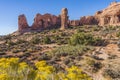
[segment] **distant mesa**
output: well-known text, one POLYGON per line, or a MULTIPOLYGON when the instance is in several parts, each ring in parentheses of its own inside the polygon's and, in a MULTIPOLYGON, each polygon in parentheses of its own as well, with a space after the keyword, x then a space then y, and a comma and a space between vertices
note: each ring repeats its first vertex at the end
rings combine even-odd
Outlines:
POLYGON ((29 26, 27 22, 27 20, 24 14, 20 15, 18 19, 18 31, 21 33, 36 31, 41 31, 47 29, 60 28, 62 30, 66 29, 70 26, 75 26, 88 25, 92 25, 107 26, 120 26, 120 2, 112 2, 106 9, 99 11, 96 12, 95 15, 91 16, 84 16, 79 19, 81 20, 69 20, 68 11, 68 9, 67 8, 63 8, 61 11, 61 14, 59 15, 58 16, 47 13, 43 15, 38 13, 38 15, 37 13, 34 19, 34 21, 32 25, 33 26, 29 26))

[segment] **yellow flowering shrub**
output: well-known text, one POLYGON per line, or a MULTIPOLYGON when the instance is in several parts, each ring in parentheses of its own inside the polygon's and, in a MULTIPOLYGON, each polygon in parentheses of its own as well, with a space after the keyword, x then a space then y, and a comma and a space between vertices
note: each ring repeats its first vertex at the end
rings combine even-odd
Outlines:
POLYGON ((19 59, 17 58, 1 58, 0 61, 0 80, 92 80, 88 75, 82 72, 82 70, 75 66, 73 66, 69 68, 66 69, 65 73, 61 72, 56 72, 55 68, 52 66, 47 65, 46 61, 40 61, 35 64, 35 65, 37 69, 35 70, 27 65, 25 62, 19 62, 19 59))
POLYGON ((66 78, 67 76, 68 80, 81 80, 79 79, 84 80, 92 80, 88 75, 82 72, 82 70, 75 66, 71 66, 73 67, 67 69, 67 73, 66 78))
POLYGON ((7 80, 7 74, 3 73, 5 74, 1 74, 0 76, 0 80, 7 80))
POLYGON ((92 80, 92 78, 91 78, 86 74, 82 72, 82 70, 75 66, 73 66, 71 67, 66 69, 66 73, 58 73, 59 77, 59 79, 57 80, 61 79, 59 80, 92 80))
POLYGON ((27 73, 30 69, 28 65, 24 62, 19 63, 19 59, 17 58, 1 58, 0 61, 0 80, 23 80, 25 77, 25 75, 29 74, 27 73))
POLYGON ((41 62, 37 62, 35 65, 38 70, 37 71, 38 75, 37 73, 37 76, 35 80, 48 80, 46 79, 51 78, 55 71, 54 67, 52 66, 47 65, 46 62, 47 61, 39 61, 41 62))

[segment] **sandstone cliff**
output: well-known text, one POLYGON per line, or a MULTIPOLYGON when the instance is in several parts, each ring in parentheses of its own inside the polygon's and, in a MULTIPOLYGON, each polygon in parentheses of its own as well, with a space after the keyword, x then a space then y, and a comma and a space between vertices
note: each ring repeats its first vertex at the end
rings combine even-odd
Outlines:
POLYGON ((97 11, 94 16, 84 16, 79 19, 81 20, 69 20, 68 11, 68 9, 67 8, 63 8, 61 11, 61 14, 59 16, 51 15, 53 14, 48 14, 48 13, 43 15, 38 13, 38 15, 37 13, 34 19, 34 21, 32 25, 33 26, 29 26, 27 22, 27 20, 25 16, 26 15, 20 15, 18 19, 18 23, 19 29, 17 30, 21 33, 33 31, 41 31, 45 29, 61 28, 59 29, 63 30, 69 27, 70 26, 75 26, 88 25, 92 25, 107 26, 111 25, 112 26, 120 26, 120 2, 112 2, 107 8, 100 11, 97 11))
POLYGON ((95 17, 98 19, 100 27, 101 26, 109 26, 110 25, 115 26, 119 26, 120 24, 120 2, 112 2, 106 9, 96 12, 95 17))
POLYGON ((18 19, 18 31, 22 32, 26 31, 29 27, 29 26, 27 22, 27 20, 24 14, 23 14, 19 16, 18 19))
POLYGON ((38 30, 49 29, 54 28, 58 26, 60 26, 61 22, 61 18, 58 16, 52 15, 47 13, 47 14, 42 15, 38 13, 35 17, 34 20, 34 24, 33 22, 32 28, 33 30, 37 30, 40 29, 38 30))

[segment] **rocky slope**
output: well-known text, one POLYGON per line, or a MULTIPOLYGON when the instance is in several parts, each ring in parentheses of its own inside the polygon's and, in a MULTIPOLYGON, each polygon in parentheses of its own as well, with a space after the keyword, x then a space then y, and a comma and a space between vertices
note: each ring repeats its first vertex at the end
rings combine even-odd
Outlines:
POLYGON ((81 68, 84 72, 93 77, 94 80, 105 80, 103 79, 109 80, 118 79, 119 80, 119 76, 118 76, 120 72, 118 71, 120 70, 118 60, 119 62, 120 56, 120 50, 119 52, 120 46, 119 47, 120 28, 118 27, 107 27, 103 28, 98 26, 78 26, 76 27, 71 27, 67 29, 63 30, 55 29, 49 30, 45 30, 41 32, 29 32, 22 34, 24 35, 19 35, 13 34, 1 37, 0 40, 0 57, 10 58, 11 57, 16 57, 20 58, 20 61, 24 61, 28 63, 30 65, 34 67, 34 63, 35 63, 38 61, 44 60, 48 62, 47 63, 54 66, 59 70, 64 70, 64 69, 73 65, 75 65, 81 68), (117 65, 115 70, 113 66, 110 67, 108 66, 112 64, 113 65, 117 65), (80 43, 76 41, 81 41, 84 43, 80 43), (75 41, 78 44, 80 45, 75 45, 75 41), (99 38, 99 39, 96 38, 100 37, 99 38), (72 42, 72 43, 70 42, 71 40, 72 42), (108 63, 111 62, 110 64, 108 63))

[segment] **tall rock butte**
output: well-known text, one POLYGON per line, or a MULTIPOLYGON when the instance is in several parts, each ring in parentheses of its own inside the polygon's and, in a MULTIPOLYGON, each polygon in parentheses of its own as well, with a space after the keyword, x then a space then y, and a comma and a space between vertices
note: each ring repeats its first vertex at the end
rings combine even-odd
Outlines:
POLYGON ((34 22, 32 26, 33 31, 34 30, 38 29, 42 29, 44 27, 44 23, 42 19, 42 15, 38 13, 38 15, 37 13, 34 19, 34 22))
POLYGON ((24 14, 20 15, 19 14, 18 21, 18 31, 20 32, 24 32, 25 30, 29 28, 29 26, 27 22, 27 20, 24 14))
POLYGON ((38 15, 37 13, 34 19, 34 22, 31 28, 33 29, 31 30, 37 30, 50 29, 57 27, 55 26, 60 26, 61 22, 61 20, 59 16, 52 15, 47 13, 43 15, 42 15, 38 13, 38 15))
POLYGON ((96 12, 95 16, 96 18, 99 22, 99 24, 97 25, 104 26, 110 26, 108 25, 116 26, 120 26, 120 2, 112 2, 106 9, 96 12))
POLYGON ((59 29, 63 30, 67 28, 68 26, 68 12, 67 8, 63 8, 61 12, 61 28, 59 29))

